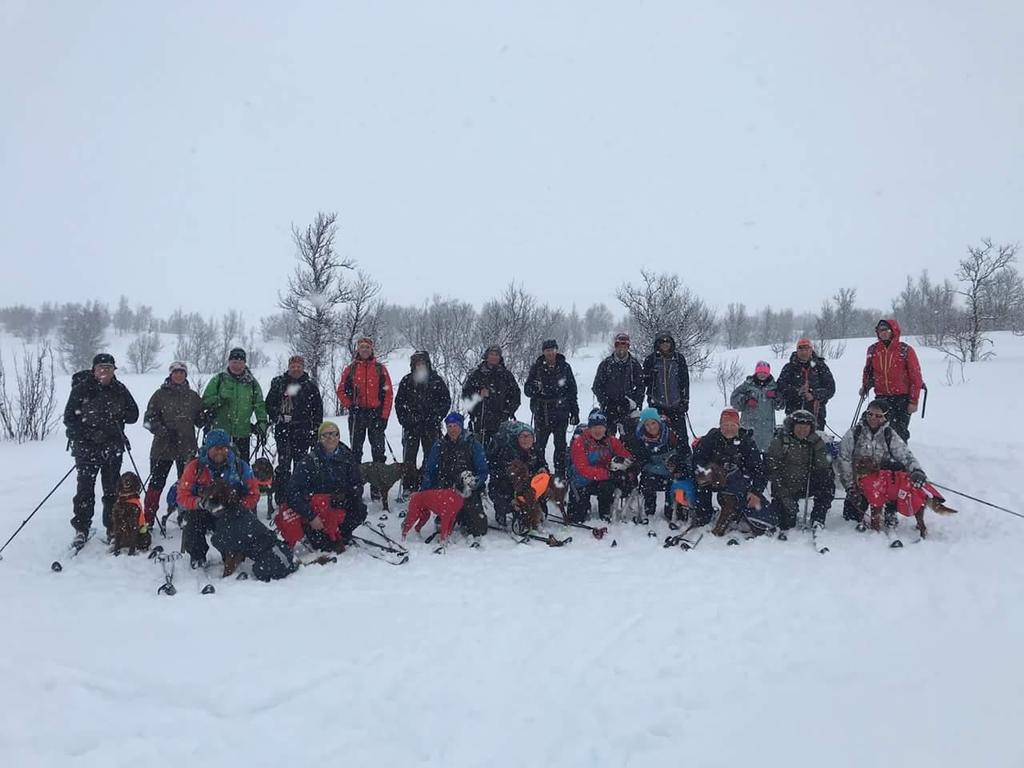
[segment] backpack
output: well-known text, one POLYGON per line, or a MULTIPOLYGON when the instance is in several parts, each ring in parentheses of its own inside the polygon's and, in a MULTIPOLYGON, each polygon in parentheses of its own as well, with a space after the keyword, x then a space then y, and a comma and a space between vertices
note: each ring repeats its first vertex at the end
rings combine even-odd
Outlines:
POLYGON ((502 423, 497 431, 492 437, 489 442, 485 452, 486 458, 489 465, 494 465, 497 461, 504 449, 511 447, 516 444, 519 434, 526 425, 516 421, 508 421, 502 423))

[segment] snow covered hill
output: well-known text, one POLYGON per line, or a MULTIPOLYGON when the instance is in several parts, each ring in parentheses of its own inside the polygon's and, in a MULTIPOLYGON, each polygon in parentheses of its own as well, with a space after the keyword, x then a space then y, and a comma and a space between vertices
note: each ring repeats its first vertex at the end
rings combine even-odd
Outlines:
MULTIPOLYGON (((577 535, 567 547, 521 546, 492 533, 479 552, 455 546, 442 558, 416 542, 408 566, 394 568, 349 551, 336 565, 305 569, 281 583, 219 582, 216 596, 201 596, 192 573, 179 573, 179 595, 159 598, 160 568, 143 557, 109 557, 96 539, 58 575, 48 569, 69 540, 73 478, 67 481, 7 550, 0 565, 0 713, 0 752, 4 766, 683 766, 1021 766, 1024 750, 1014 726, 1024 703, 1024 676, 1016 655, 1024 643, 1022 607, 1024 520, 951 496, 959 515, 929 518, 930 540, 891 551, 882 535, 854 533, 835 502, 829 521, 831 553, 820 557, 802 535, 730 546, 707 535, 695 551, 667 550, 641 527, 621 526, 602 541, 577 535)), ((912 445, 931 479, 1017 510, 1023 404, 1014 386, 1024 372, 1024 340, 997 334, 996 360, 967 367, 965 383, 948 387, 940 354, 920 350, 930 394, 926 418, 912 421, 912 445)), ((0 444, 0 532, 4 541, 72 463, 59 434, 42 444, 0 444)), ((831 362, 839 391, 829 410, 836 431, 850 426, 866 340, 851 340, 845 357, 831 362)), ((698 432, 715 425, 722 403, 711 374, 694 385, 691 414, 698 432)), ((573 357, 584 414, 601 349, 591 348, 573 357)), ((163 375, 121 375, 142 408, 163 375)), ((149 438, 138 424, 128 430, 141 471, 146 474, 149 438)), ((750 368, 763 356, 782 369, 764 348, 719 353, 750 368)), ((394 373, 406 371, 404 359, 391 360, 394 373)), ((265 389, 275 371, 257 372, 265 389)), ((393 423, 388 438, 397 446, 400 431, 393 423)))

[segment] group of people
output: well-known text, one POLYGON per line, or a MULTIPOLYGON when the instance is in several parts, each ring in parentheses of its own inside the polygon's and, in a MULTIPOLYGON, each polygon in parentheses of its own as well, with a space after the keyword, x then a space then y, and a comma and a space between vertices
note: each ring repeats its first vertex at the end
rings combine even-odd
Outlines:
MULTIPOLYGON (((421 450, 424 458, 402 534, 437 513, 444 537, 457 525, 471 538, 486 535, 489 522, 482 503, 485 490, 491 499, 497 527, 522 511, 522 492, 515 477, 544 475, 568 491, 567 523, 584 523, 596 496, 599 516, 609 518, 614 498, 639 490, 645 518, 656 514, 658 493, 664 495, 664 515, 690 518, 691 525, 711 524, 718 505, 715 534, 742 520, 756 533, 796 526, 800 499, 813 501, 812 524, 822 526, 833 498, 836 473, 846 491, 844 517, 862 523, 867 505, 857 460, 868 456, 887 471, 904 470, 917 486, 926 476, 907 446, 909 417, 916 410, 923 385, 915 351, 900 339, 896 320, 881 320, 876 327, 877 341, 869 347, 859 394, 876 393, 859 424, 843 436, 835 465, 821 433, 836 385, 830 370, 808 339, 801 339, 777 380, 763 360, 733 394, 716 427, 690 445, 687 436, 690 384, 686 360, 671 334, 659 334, 643 363, 632 354, 629 334, 616 334, 612 351, 598 366, 592 388, 597 404, 582 425, 574 372, 554 340, 545 341, 521 389, 497 346, 488 348, 460 391, 468 418, 452 408, 448 386, 432 367, 429 351, 416 351, 394 397, 388 368, 376 358, 372 339, 362 338, 337 385, 338 402, 347 414, 352 445, 344 445, 337 422, 324 419, 323 400, 300 355, 290 357, 286 371, 273 380, 265 398, 239 347, 230 352, 225 370, 210 379, 201 396, 189 386, 187 364, 172 362, 166 380, 149 400, 142 423, 153 434, 148 485, 142 505, 149 525, 155 519, 172 464, 178 470, 177 503, 183 514, 183 546, 196 566, 206 562, 208 533, 226 540, 265 538, 253 513, 261 491, 250 465, 252 438, 261 446, 272 428, 278 450, 271 491, 280 508, 276 520, 288 545, 340 551, 366 516, 360 463, 368 439, 373 462, 385 463, 385 430, 393 408, 402 427, 403 463, 415 467, 421 450), (515 420, 523 393, 530 399, 532 426, 515 420), (217 484, 231 488, 230 503, 210 501, 208 490, 217 484), (547 443, 553 439, 553 471, 547 464, 547 443), (786 412, 781 430, 775 428, 775 411, 786 412)), ((97 474, 102 484, 103 525, 108 528, 127 441, 123 428, 139 420, 139 406, 115 375, 115 358, 103 352, 94 358, 92 369, 75 374, 63 418, 79 476, 72 521, 78 545, 84 544, 92 524, 97 474)), ((895 505, 886 504, 886 524, 895 524, 895 505)))

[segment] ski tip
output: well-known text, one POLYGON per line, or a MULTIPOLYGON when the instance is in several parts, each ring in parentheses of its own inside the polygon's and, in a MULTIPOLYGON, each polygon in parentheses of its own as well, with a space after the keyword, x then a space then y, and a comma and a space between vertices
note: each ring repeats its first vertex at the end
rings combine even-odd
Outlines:
POLYGON ((827 547, 823 547, 818 550, 819 554, 824 554, 830 552, 830 549, 827 547))
POLYGON ((903 544, 901 540, 897 539, 891 542, 890 547, 894 549, 903 548, 903 544))
POLYGON ((730 538, 727 542, 727 546, 735 546, 739 545, 739 541, 738 540, 734 538, 730 538))
POLYGON ((64 569, 59 561, 53 561, 51 564, 51 571, 56 572, 60 572, 64 569))
POLYGON ((617 540, 613 539, 610 546, 613 547, 611 548, 617 547, 617 540))
POLYGON ((207 584, 201 589, 201 594, 204 595, 215 594, 216 590, 213 584, 207 584))

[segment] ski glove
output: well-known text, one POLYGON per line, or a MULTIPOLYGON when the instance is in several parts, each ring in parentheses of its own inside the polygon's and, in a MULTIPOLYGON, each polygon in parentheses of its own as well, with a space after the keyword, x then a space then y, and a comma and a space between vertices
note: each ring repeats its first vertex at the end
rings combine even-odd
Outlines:
POLYGON ((579 425, 580 421, 580 417, 578 412, 574 412, 570 414, 569 423, 571 426, 575 426, 579 425))
POLYGON ((620 457, 616 457, 611 460, 609 467, 610 466, 611 471, 624 471, 634 464, 633 459, 620 457))
POLYGON ((746 401, 746 408, 751 409, 757 408, 758 402, 755 398, 751 398, 746 401))
POLYGON ((909 473, 909 478, 912 484, 916 488, 920 488, 927 480, 925 473, 921 469, 916 469, 909 473))

